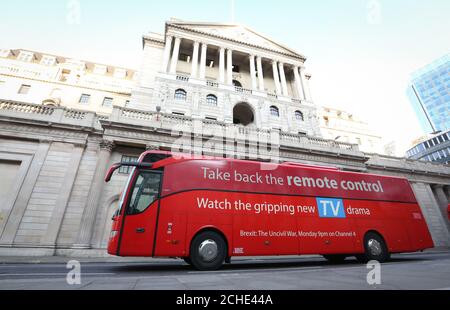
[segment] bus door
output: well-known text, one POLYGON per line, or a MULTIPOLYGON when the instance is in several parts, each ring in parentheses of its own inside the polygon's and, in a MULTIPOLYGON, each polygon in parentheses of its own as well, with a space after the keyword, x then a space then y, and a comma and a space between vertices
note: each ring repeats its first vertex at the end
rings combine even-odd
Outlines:
POLYGON ((135 175, 127 189, 129 192, 124 213, 124 218, 119 241, 119 256, 153 256, 153 252, 154 246, 161 189, 162 177, 162 172, 154 171, 136 170, 135 175))

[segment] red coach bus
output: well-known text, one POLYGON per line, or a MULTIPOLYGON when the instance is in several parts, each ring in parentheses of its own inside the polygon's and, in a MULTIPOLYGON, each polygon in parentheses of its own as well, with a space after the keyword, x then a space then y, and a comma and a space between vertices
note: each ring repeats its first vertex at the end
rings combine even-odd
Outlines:
POLYGON ((175 257, 182 258, 199 270, 214 270, 219 268, 232 257, 250 256, 321 254, 331 262, 339 262, 350 256, 354 256, 361 261, 376 260, 383 262, 389 259, 391 253, 420 251, 434 246, 428 228, 410 185, 407 179, 341 171, 333 168, 287 163, 278 165, 249 161, 190 156, 157 151, 143 153, 137 163, 119 163, 110 168, 106 177, 108 183, 115 170, 122 166, 129 166, 133 168, 114 217, 108 249, 109 254, 119 256, 150 257, 175 257))

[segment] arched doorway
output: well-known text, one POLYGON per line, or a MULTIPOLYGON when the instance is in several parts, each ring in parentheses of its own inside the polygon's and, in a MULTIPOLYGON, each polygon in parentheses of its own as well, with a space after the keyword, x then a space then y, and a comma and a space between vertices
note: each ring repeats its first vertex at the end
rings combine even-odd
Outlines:
POLYGON ((248 103, 239 103, 234 107, 233 112, 233 120, 234 124, 247 126, 253 123, 254 123, 255 119, 254 113, 252 108, 251 107, 248 103))

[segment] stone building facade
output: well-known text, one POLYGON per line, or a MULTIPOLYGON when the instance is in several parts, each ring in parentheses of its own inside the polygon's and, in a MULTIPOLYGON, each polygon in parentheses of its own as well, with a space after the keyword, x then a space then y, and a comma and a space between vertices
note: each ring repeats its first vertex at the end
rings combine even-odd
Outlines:
POLYGON ((325 107, 321 107, 318 112, 319 116, 319 122, 322 135, 323 138, 333 140, 337 140, 344 142, 358 144, 359 149, 367 153, 376 154, 385 154, 382 137, 371 129, 368 123, 361 120, 353 114, 342 110, 325 107))
POLYGON ((1 49, 0 54, 0 99, 51 106, 62 106, 78 110, 91 111, 103 115, 110 115, 114 106, 125 106, 129 102, 137 77, 137 72, 130 69, 117 67, 33 51, 20 49, 1 49))
POLYGON ((204 119, 262 129, 275 129, 290 133, 320 136, 317 114, 317 109, 312 100, 309 84, 310 75, 306 73, 305 65, 306 57, 244 26, 212 23, 194 23, 178 21, 171 21, 166 24, 166 31, 164 35, 150 33, 144 37, 144 59, 137 84, 129 107, 154 112, 160 106, 163 113, 180 115, 202 120, 204 119))
POLYGON ((315 106, 307 89, 308 76, 303 72, 304 57, 285 48, 241 26, 168 22, 165 34, 157 39, 155 35, 144 37, 144 64, 129 93, 130 103, 116 104, 106 113, 65 105, 57 105, 2 97, 0 90, 0 243, 0 255, 104 255, 109 234, 111 219, 129 172, 124 168, 107 184, 103 181, 107 167, 123 159, 132 160, 148 149, 172 150, 266 160, 276 156, 278 161, 294 161, 311 164, 336 166, 346 170, 404 177, 410 180, 437 247, 450 247, 450 226, 445 212, 450 195, 450 166, 364 153, 354 144, 324 139, 318 136, 319 129, 315 106), (194 50, 203 51, 197 61, 186 62, 192 46, 192 59, 196 58, 194 50), (218 58, 218 65, 203 66, 203 59, 218 58), (306 117, 297 121, 294 112, 298 110, 306 117), (231 63, 239 67, 239 73, 228 68, 231 63), (176 95, 177 89, 185 90, 187 96, 176 95), (211 97, 206 103, 209 94, 215 94, 217 107, 211 97), (277 107, 279 114, 271 113, 271 106, 277 107), (238 81, 243 86, 233 85, 233 80, 238 81), (252 59, 257 69, 252 68, 252 59), (270 148, 262 147, 267 142, 270 148))

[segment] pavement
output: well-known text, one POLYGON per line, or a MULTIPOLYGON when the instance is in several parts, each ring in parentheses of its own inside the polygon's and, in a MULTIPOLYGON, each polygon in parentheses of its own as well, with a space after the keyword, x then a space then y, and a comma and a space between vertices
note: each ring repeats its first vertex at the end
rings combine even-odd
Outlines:
POLYGON ((181 260, 159 259, 80 258, 80 272, 79 283, 69 284, 66 278, 74 279, 74 270, 67 268, 67 262, 74 259, 65 257, 25 258, 0 257, 0 290, 120 290, 269 290, 295 290, 299 289, 312 290, 414 290, 450 290, 450 251, 429 251, 425 253, 417 253, 393 255, 393 260, 380 266, 379 282, 371 285, 367 281, 369 274, 373 269, 358 263, 353 259, 348 259, 342 264, 334 265, 317 256, 262 257, 237 258, 220 270, 211 272, 196 271, 181 260))

